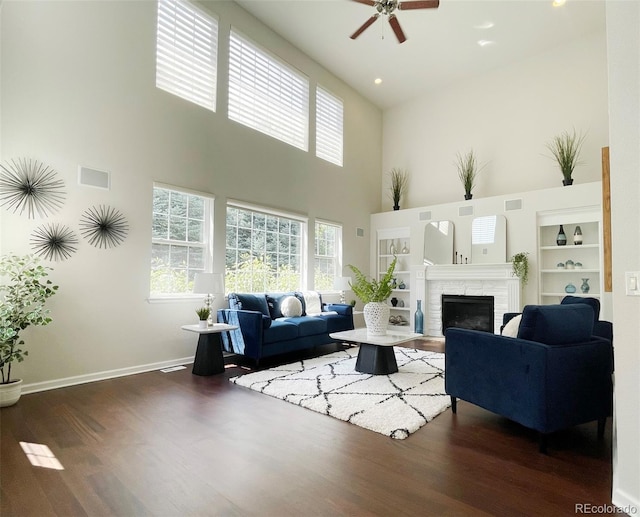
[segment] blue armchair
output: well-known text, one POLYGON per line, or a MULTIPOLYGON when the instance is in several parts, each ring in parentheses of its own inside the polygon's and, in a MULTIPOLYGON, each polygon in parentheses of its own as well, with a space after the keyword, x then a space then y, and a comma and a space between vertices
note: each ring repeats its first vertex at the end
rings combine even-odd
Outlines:
POLYGON ((591 421, 598 420, 598 436, 602 437, 607 416, 611 415, 613 358, 611 341, 593 335, 594 312, 591 306, 583 303, 568 303, 556 305, 525 306, 516 338, 457 328, 448 328, 445 333, 445 391, 451 396, 452 410, 456 414, 456 398, 470 402, 539 432, 539 451, 546 452, 547 434, 591 421))

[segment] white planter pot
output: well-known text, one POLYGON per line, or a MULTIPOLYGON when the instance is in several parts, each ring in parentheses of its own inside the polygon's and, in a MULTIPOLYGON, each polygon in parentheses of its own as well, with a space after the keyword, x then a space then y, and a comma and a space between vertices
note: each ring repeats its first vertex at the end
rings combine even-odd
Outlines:
POLYGON ((0 407, 5 407, 13 405, 17 403, 21 395, 21 392, 23 380, 19 379, 8 384, 0 384, 0 407))
POLYGON ((375 336, 381 336, 386 335, 390 312, 390 307, 384 302, 369 302, 364 307, 364 317, 368 335, 375 336))
POLYGON ((206 320, 199 320, 199 328, 204 329, 206 329, 208 326, 208 321, 206 320))

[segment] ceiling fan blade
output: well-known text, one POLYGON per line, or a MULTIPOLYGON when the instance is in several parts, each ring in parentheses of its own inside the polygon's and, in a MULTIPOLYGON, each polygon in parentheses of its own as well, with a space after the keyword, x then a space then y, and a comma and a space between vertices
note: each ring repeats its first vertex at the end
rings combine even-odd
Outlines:
POLYGON ((395 15, 391 14, 389 17, 389 22, 400 44, 407 40, 397 18, 395 15))
MULTIPOLYGON (((404 10, 415 9, 422 9, 435 8, 439 7, 439 0, 418 0, 414 1, 400 2, 398 5, 398 9, 404 10)), ((361 0, 354 0, 359 1, 361 0)))
POLYGON ((379 16, 379 14, 375 14, 370 18, 358 29, 350 36, 351 39, 355 39, 371 25, 376 21, 379 16))
POLYGON ((353 1, 371 6, 373 6, 377 3, 375 1, 371 0, 353 0, 353 1))

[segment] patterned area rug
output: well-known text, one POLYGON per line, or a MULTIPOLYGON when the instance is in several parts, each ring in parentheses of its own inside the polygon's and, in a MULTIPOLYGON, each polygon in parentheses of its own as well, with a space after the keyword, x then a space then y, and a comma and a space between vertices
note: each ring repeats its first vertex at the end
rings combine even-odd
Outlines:
POLYGON ((394 348, 399 371, 389 375, 373 375, 356 372, 355 367, 358 348, 353 348, 323 356, 231 378, 231 382, 283 400, 351 423, 396 439, 404 439, 431 420, 450 406, 450 399, 444 390, 444 354, 399 347, 394 348))

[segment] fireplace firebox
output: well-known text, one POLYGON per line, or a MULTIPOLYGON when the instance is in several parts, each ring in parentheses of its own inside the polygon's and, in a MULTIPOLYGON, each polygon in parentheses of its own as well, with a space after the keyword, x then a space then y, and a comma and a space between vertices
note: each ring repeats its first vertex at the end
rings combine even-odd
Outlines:
POLYGON ((442 328, 443 332, 450 327, 455 327, 482 331, 494 333, 494 296, 480 296, 456 295, 442 294, 442 328))

